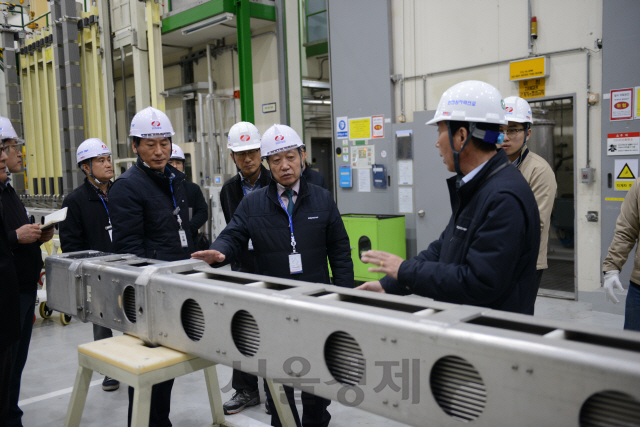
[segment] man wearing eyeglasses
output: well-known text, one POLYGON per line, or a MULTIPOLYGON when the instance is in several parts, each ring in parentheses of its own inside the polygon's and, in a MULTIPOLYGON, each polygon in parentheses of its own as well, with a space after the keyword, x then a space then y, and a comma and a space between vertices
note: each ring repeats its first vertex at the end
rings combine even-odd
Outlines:
MULTIPOLYGON (((269 185, 270 181, 270 172, 262 165, 260 149, 261 137, 259 131, 251 122, 238 122, 230 129, 228 139, 228 147, 231 151, 230 155, 238 170, 237 174, 225 182, 220 194, 221 205, 227 224, 231 222, 233 216, 244 196, 254 191, 269 185)), ((260 401, 257 376, 233 369, 232 386, 235 391, 232 398, 223 405, 225 415, 238 413, 249 407, 258 405, 260 401)), ((250 273, 257 273, 252 242, 250 241, 248 246, 242 255, 238 260, 231 263, 232 270, 250 273)))
POLYGON ((519 97, 513 96, 505 99, 505 107, 508 124, 500 128, 504 135, 504 142, 502 146, 512 164, 521 172, 531 188, 539 209, 541 233, 540 240, 540 245, 536 269, 536 282, 539 289, 543 270, 548 268, 547 259, 547 249, 549 233, 551 212, 553 207, 557 186, 554 172, 546 161, 540 156, 530 151, 526 145, 531 135, 532 115, 531 109, 527 101, 519 97))
MULTIPOLYGON (((9 396, 9 407, 6 418, 6 426, 22 426, 21 420, 23 412, 18 405, 21 377, 27 358, 32 331, 34 309, 36 297, 37 285, 43 265, 40 245, 53 237, 54 227, 41 231, 38 224, 31 224, 28 214, 17 193, 10 184, 11 180, 8 173, 3 173, 0 177, 0 193, 5 223, 5 228, 14 257, 14 264, 18 279, 20 296, 19 306, 21 331, 19 340, 13 347, 13 363, 9 396)), ((6 155, 6 172, 17 173, 23 170, 22 149, 22 144, 8 118, 0 117, 0 137, 2 141, 2 149, 6 155)))

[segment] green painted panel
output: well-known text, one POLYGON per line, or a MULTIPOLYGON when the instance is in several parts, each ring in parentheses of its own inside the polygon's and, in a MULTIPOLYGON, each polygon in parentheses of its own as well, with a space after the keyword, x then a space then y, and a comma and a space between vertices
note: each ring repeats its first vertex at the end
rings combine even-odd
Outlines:
POLYGON ((319 43, 309 46, 306 47, 306 57, 309 58, 315 56, 326 54, 328 53, 328 42, 324 41, 326 42, 319 43))
POLYGON ((165 34, 217 15, 226 12, 235 13, 235 9, 233 0, 210 0, 210 1, 166 18, 162 20, 162 34, 165 34))

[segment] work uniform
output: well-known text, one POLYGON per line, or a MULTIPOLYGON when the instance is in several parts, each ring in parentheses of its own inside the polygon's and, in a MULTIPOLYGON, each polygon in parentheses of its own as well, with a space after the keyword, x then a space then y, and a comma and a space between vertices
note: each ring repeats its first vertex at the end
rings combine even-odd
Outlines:
MULTIPOLYGON (((258 177, 253 186, 244 178, 240 172, 225 182, 220 193, 220 202, 226 222, 229 223, 245 194, 268 186, 271 180, 271 174, 261 163, 258 177)), ((234 390, 239 391, 245 390, 251 392, 258 390, 258 380, 257 376, 234 369, 232 377, 232 386, 234 390)), ((233 271, 239 271, 256 274, 255 258, 253 250, 245 250, 238 260, 231 263, 231 267, 233 271)))
POLYGON ((533 314, 537 292, 536 281, 536 264, 539 252, 540 232, 540 221, 536 201, 529 186, 521 174, 512 166, 503 150, 499 151, 467 182, 456 191, 456 176, 447 180, 452 204, 452 217, 439 239, 431 243, 428 248, 412 259, 402 262, 398 271, 398 280, 385 276, 380 282, 387 293, 400 295, 415 294, 446 302, 473 305, 526 314, 533 314))
POLYGON ((539 285, 543 270, 548 268, 547 261, 547 250, 549 234, 551 213, 553 208, 557 186, 554 172, 546 161, 540 156, 526 148, 514 164, 528 183, 533 193, 539 210, 541 234, 540 241, 540 245, 536 268, 537 270, 537 284, 539 285))
POLYGON ((13 347, 13 365, 11 377, 9 410, 6 420, 6 426, 22 426, 21 420, 23 412, 18 405, 22 372, 26 363, 32 331, 37 287, 43 265, 42 254, 40 247, 42 243, 38 240, 32 243, 26 244, 19 243, 16 230, 31 222, 24 206, 8 180, 6 183, 0 183, 0 196, 2 200, 5 225, 9 246, 13 254, 14 267, 19 282, 20 339, 13 347))
MULTIPOLYGON (((283 188, 272 181, 268 187, 255 191, 243 198, 230 222, 210 247, 224 254, 227 262, 240 259, 251 238, 256 256, 257 273, 269 276, 320 283, 330 283, 327 256, 331 265, 334 285, 352 288, 354 281, 349 239, 334 201, 329 191, 308 183, 301 177, 298 193, 291 196, 295 203, 290 218, 281 202, 283 188), (301 256, 301 272, 292 275, 289 257, 292 253, 291 227, 295 236, 296 250, 301 256)), ((327 426, 331 417, 327 409, 330 401, 302 391, 303 409, 302 426, 327 426)), ((298 427, 300 422, 293 400, 293 390, 289 387, 284 387, 298 427)), ((277 426, 281 425, 276 411, 272 411, 272 425, 277 426)), ((266 394, 270 407, 274 408, 270 393, 266 394)))
POLYGON ((199 230, 206 222, 208 218, 208 206, 201 189, 199 185, 185 180, 184 185, 188 204, 190 212, 189 228, 195 248, 197 243, 199 230))
MULTIPOLYGON (((189 259, 194 247, 189 228, 188 207, 186 193, 182 184, 186 176, 168 164, 162 173, 151 169, 138 159, 136 165, 130 168, 115 181, 109 193, 111 219, 113 227, 113 249, 115 253, 126 254, 134 254, 141 257, 170 261, 189 259), (173 214, 178 207, 187 246, 182 245, 179 231, 178 216, 173 214)), ((169 420, 171 393, 174 379, 153 386, 150 413, 150 427, 166 427, 170 425, 169 420)), ((129 426, 131 421, 133 397, 133 388, 129 387, 129 426)))
POLYGON ((305 167, 302 173, 302 177, 307 181, 307 183, 313 184, 321 187, 327 189, 327 187, 323 175, 316 171, 311 168, 311 165, 305 162, 305 167))
POLYGON ((6 419, 9 405, 9 393, 11 381, 11 372, 14 346, 20 337, 20 300, 19 285, 9 241, 5 227, 2 202, 0 198, 0 272, 2 272, 2 280, 0 280, 0 322, 0 364, 0 420, 6 419))
MULTIPOLYGON (((108 194, 99 194, 99 188, 94 186, 86 177, 84 183, 65 197, 62 207, 68 207, 66 220, 60 223, 59 234, 62 252, 73 252, 87 250, 94 250, 108 253, 112 252, 111 229, 111 223, 108 209, 108 194)), ((108 328, 94 324, 93 329, 94 340, 112 337, 114 333, 108 328)))
MULTIPOLYGON (((621 271, 628 258, 630 252, 636 245, 640 232, 640 179, 636 179, 622 203, 621 210, 616 222, 616 226, 613 239, 603 264, 603 272, 614 270, 621 271)), ((626 299, 624 329, 640 331, 640 251, 636 250, 633 269, 630 279, 630 284, 626 299)))

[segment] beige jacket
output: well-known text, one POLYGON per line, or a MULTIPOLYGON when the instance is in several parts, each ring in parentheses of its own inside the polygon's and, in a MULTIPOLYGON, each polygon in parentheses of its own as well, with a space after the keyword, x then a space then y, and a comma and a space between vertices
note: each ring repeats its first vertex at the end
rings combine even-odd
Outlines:
POLYGON ((542 157, 530 151, 518 166, 519 169, 531 188, 537 203, 539 211, 541 227, 541 235, 539 253, 537 263, 537 270, 545 269, 548 267, 547 262, 547 251, 550 223, 550 218, 556 194, 557 186, 554 172, 546 161, 542 157))
MULTIPOLYGON (((639 235, 640 227, 639 210, 640 212, 640 177, 634 183, 628 192, 621 206, 621 212, 617 219, 613 240, 609 248, 608 253, 603 263, 603 271, 617 270, 621 271, 623 266, 627 260, 629 254, 636 244, 639 235)), ((631 275, 631 281, 640 285, 640 251, 636 250, 633 271, 631 275)))

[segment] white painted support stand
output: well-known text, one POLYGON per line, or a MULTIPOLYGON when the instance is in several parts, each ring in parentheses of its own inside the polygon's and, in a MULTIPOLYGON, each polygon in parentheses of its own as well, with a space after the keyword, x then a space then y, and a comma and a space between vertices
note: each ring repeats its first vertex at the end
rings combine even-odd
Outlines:
MULTIPOLYGON (((131 386, 135 389, 132 416, 132 427, 146 427, 149 423, 151 391, 153 385, 203 369, 211 409, 212 423, 206 427, 238 427, 225 420, 216 367, 215 363, 165 347, 147 348, 140 339, 127 335, 123 335, 80 345, 78 349, 79 366, 64 425, 66 427, 79 427, 93 371, 108 376, 131 386)), ((280 399, 274 399, 275 406, 284 427, 296 427, 289 405, 281 404, 280 399)), ((284 395, 283 385, 266 380, 273 396, 284 395)))

